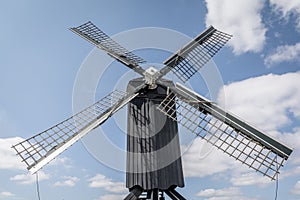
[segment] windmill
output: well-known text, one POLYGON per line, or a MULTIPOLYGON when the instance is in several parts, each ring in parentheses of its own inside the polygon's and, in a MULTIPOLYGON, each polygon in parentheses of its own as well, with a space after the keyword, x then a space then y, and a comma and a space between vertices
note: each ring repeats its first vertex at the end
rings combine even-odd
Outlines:
POLYGON ((13 146, 16 151, 31 173, 35 173, 73 144, 88 133, 102 124, 110 117, 124 106, 128 104, 126 182, 129 193, 124 199, 128 200, 147 199, 160 200, 165 199, 164 194, 168 195, 173 200, 181 200, 186 199, 176 191, 176 187, 184 187, 184 181, 178 133, 178 124, 179 124, 225 153, 247 166, 274 180, 283 164, 292 153, 292 149, 267 135, 198 94, 181 84, 162 78, 171 71, 183 82, 186 82, 218 52, 232 36, 216 29, 212 26, 209 27, 165 61, 163 66, 160 70, 150 67, 146 70, 141 67, 145 60, 129 51, 113 40, 91 22, 70 29, 70 30, 104 51, 109 55, 142 76, 128 82, 127 91, 114 91, 80 112, 48 129, 13 146))

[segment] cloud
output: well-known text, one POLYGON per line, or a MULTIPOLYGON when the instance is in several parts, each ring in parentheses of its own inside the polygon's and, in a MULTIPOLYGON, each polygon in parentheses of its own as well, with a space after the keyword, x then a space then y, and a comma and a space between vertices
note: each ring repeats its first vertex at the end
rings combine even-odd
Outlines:
POLYGON ((73 168, 72 161, 70 158, 66 157, 56 157, 53 161, 48 164, 48 166, 59 166, 60 170, 61 168, 62 167, 66 169, 69 169, 73 168))
POLYGON ((54 186, 61 186, 74 187, 76 185, 76 181, 77 183, 80 179, 78 177, 70 176, 63 176, 62 179, 63 177, 64 181, 58 181, 54 183, 54 186))
POLYGON ((211 147, 203 145, 208 143, 200 138, 196 138, 190 147, 185 153, 182 158, 183 160, 183 166, 185 177, 197 177, 204 178, 202 177, 212 176, 216 179, 221 179, 223 180, 227 177, 229 177, 229 181, 235 186, 242 186, 257 185, 263 187, 271 183, 272 183, 270 179, 261 175, 260 173, 255 172, 247 166, 242 164, 241 162, 237 161, 221 151, 213 147, 205 157, 203 157, 201 152, 203 147, 210 149, 211 147))
MULTIPOLYGON (((289 160, 289 163, 295 165, 295 166, 299 166, 300 163, 300 127, 295 127, 289 132, 284 132, 281 134, 279 134, 275 137, 279 138, 293 148, 294 150, 289 160)), ((299 173, 300 175, 300 166, 299 169, 297 170, 299 173)), ((281 175, 283 175, 288 172, 286 172, 281 175)), ((292 172, 295 173, 297 172, 292 172)))
POLYGON ((89 183, 89 187, 94 188, 102 188, 109 192, 116 193, 126 193, 127 191, 124 183, 122 182, 116 182, 111 180, 113 179, 110 179, 101 174, 95 174, 97 175, 92 178, 91 178, 87 181, 91 182, 89 183))
POLYGON ((289 177, 294 177, 300 175, 300 165, 299 167, 300 161, 300 127, 296 127, 290 132, 284 132, 280 134, 280 133, 275 137, 279 138, 286 143, 291 147, 293 148, 293 152, 290 157, 288 161, 287 168, 283 168, 279 176, 279 179, 281 179, 289 177))
POLYGON ((273 9, 276 13, 277 11, 281 12, 283 18, 288 18, 293 15, 296 16, 296 27, 299 32, 300 32, 300 1, 296 1, 278 0, 270 0, 270 3, 273 7, 273 9))
POLYGON ((265 187, 267 185, 272 183, 268 177, 263 176, 260 174, 254 172, 250 172, 248 173, 238 173, 234 174, 230 181, 234 186, 243 186, 256 185, 261 187, 265 187))
POLYGON ((208 11, 206 17, 206 25, 212 25, 228 33, 233 34, 233 38, 229 41, 229 45, 232 47, 235 54, 239 54, 247 52, 257 52, 261 51, 265 43, 267 30, 262 22, 261 11, 264 5, 265 1, 263 0, 242 0, 244 1, 228 0, 219 1, 211 0, 206 0, 207 9, 208 11))
POLYGON ((196 138, 193 142, 192 144, 183 155, 182 159, 183 161, 183 166, 185 177, 203 177, 227 171, 234 165, 234 160, 230 158, 226 155, 220 151, 217 150, 205 141, 200 138, 196 138), (205 156, 202 155, 203 148, 206 148, 208 152, 205 156))
POLYGON ((241 195, 241 191, 237 188, 233 187, 229 188, 221 189, 207 189, 203 190, 198 193, 197 192, 197 196, 209 197, 218 196, 232 196, 241 195))
MULTIPOLYGON (((20 174, 15 176, 14 176, 9 179, 12 181, 14 181, 20 184, 27 185, 32 184, 36 182, 36 175, 34 174, 35 175, 27 174, 20 174)), ((44 171, 39 171, 38 175, 39 179, 39 181, 41 181, 46 180, 50 178, 50 175, 43 172, 44 171)))
POLYGON ((278 64, 284 62, 296 61, 300 61, 300 42, 294 45, 286 45, 277 47, 275 51, 271 54, 267 56, 264 60, 265 65, 270 66, 278 64))
POLYGON ((254 200, 254 198, 249 198, 245 197, 240 189, 236 187, 229 187, 231 188, 215 189, 207 189, 203 190, 196 194, 197 196, 204 197, 208 197, 204 200, 250 200, 250 199, 254 200))
MULTIPOLYGON (((298 148, 300 145, 300 127, 294 127, 296 122, 300 117, 300 106, 299 102, 300 98, 300 88, 298 84, 300 81, 300 72, 296 72, 294 73, 288 73, 280 75, 270 74, 248 79, 241 81, 229 84, 224 87, 225 93, 225 100, 221 98, 219 101, 224 102, 220 105, 226 104, 226 108, 243 119, 248 121, 284 143, 291 147, 295 147, 294 151, 288 161, 289 163, 288 168, 282 168, 279 178, 284 178, 292 176, 300 172, 298 166, 300 162, 299 156, 300 149, 298 148), (290 132, 281 130, 287 128, 292 129, 290 132)), ((241 174, 234 174, 230 181, 236 186, 247 185, 253 185, 256 181, 261 187, 268 183, 268 180, 263 177, 257 176, 257 173, 250 173, 244 172, 241 174)))
POLYGON ((0 138, 0 169, 26 169, 26 168, 25 164, 21 162, 21 159, 17 156, 15 151, 11 148, 12 146, 13 145, 23 140, 23 138, 18 137, 15 137, 11 138, 0 138))
POLYGON ((226 109, 227 109, 258 127, 266 131, 276 131, 292 123, 291 117, 300 118, 300 106, 299 102, 300 96, 300 88, 298 83, 300 82, 300 71, 295 73, 289 73, 281 75, 270 74, 248 79, 241 81, 232 83, 228 85, 224 86, 225 98, 221 94, 219 99, 220 105, 226 105, 226 109))
MULTIPOLYGON (((270 74, 244 80, 228 84, 224 87, 226 98, 218 100, 227 104, 226 108, 244 119, 246 119, 261 129, 263 129, 268 133, 291 146, 296 148, 289 160, 289 168, 281 170, 282 174, 278 177, 283 178, 291 176, 293 173, 299 174, 300 170, 298 166, 300 162, 298 148, 300 145, 300 127, 294 127, 292 131, 288 132, 280 131, 280 128, 293 125, 295 119, 300 119, 300 106, 299 102, 300 96, 300 89, 297 83, 300 81, 300 72, 278 75, 270 74)), ((238 161, 236 161, 221 151, 211 147, 203 140, 198 138, 193 141, 191 146, 185 152, 182 158, 183 162, 184 173, 186 177, 203 177, 212 176, 212 178, 226 179, 231 182, 234 186, 258 185, 263 187, 273 182, 269 178, 265 177, 249 168, 238 161)))
POLYGON ((10 192, 0 192, 0 198, 1 196, 4 197, 9 197, 14 196, 16 195, 10 192))
MULTIPOLYGON (((230 111, 253 124, 260 129, 262 129, 276 138, 294 148, 294 151, 289 159, 288 169, 282 168, 279 178, 286 178, 300 173, 299 165, 300 161, 299 157, 300 135, 300 127, 293 127, 295 122, 300 119, 300 106, 299 102, 300 98, 300 88, 298 84, 300 81, 300 72, 296 72, 294 73, 288 73, 280 75, 271 74, 253 78, 229 84, 224 87, 225 93, 225 99, 219 99, 223 106, 226 102, 226 109, 229 109, 230 111), (284 131, 280 131, 284 128, 291 128, 291 132, 284 131)), ((239 186, 252 185, 256 184, 262 187, 270 183, 268 178, 263 177, 256 173, 242 172, 232 172, 231 183, 235 186, 239 186)))
MULTIPOLYGON (((289 145, 293 146, 295 148, 300 150, 300 127, 297 126, 295 127, 289 132, 284 132, 281 136, 284 140, 285 141, 289 143, 289 145)), ((296 163, 300 164, 300 156, 299 159, 295 160, 297 161, 296 163)))
POLYGON ((118 195, 112 194, 114 195, 111 194, 109 195, 104 195, 97 199, 98 200, 108 200, 106 199, 113 200, 119 200, 124 198, 124 195, 118 195))
POLYGON ((293 189, 292 188, 291 192, 296 195, 300 195, 300 181, 298 181, 295 185, 293 189))
POLYGON ((298 166, 291 166, 291 164, 289 164, 289 168, 285 169, 282 170, 279 176, 279 179, 282 179, 288 177, 294 177, 298 175, 300 175, 300 168, 299 164, 298 166))

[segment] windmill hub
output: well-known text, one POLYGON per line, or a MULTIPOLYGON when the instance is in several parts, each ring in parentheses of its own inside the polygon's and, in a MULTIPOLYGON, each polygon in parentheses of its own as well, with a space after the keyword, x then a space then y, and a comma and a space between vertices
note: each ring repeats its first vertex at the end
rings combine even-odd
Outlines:
POLYGON ((145 69, 144 76, 145 82, 148 86, 149 84, 149 89, 155 89, 157 86, 155 82, 157 79, 158 70, 155 68, 151 66, 152 67, 149 67, 146 71, 145 69))

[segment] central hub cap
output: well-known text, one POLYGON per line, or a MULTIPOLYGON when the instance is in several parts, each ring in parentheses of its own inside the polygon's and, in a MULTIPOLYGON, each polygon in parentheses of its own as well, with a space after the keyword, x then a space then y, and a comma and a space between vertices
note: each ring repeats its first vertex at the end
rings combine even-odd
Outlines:
POLYGON ((154 89, 158 86, 155 83, 157 75, 158 70, 157 69, 153 67, 149 67, 146 71, 145 69, 144 76, 144 77, 146 84, 148 84, 150 89, 154 89))

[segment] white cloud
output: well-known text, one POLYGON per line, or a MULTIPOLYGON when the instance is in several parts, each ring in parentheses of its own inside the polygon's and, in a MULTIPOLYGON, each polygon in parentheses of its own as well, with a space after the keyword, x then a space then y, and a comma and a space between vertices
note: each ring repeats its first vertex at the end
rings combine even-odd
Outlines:
POLYGON ((296 61, 300 61, 300 42, 294 45, 288 45, 280 46, 276 48, 275 52, 269 55, 264 59, 264 63, 268 66, 270 66, 283 62, 296 61))
POLYGON ((268 177, 262 176, 262 175, 255 172, 250 172, 248 173, 238 173, 234 174, 232 178, 230 179, 231 183, 235 186, 243 186, 256 185, 261 187, 265 187, 267 185, 272 183, 268 177))
POLYGON ((239 54, 247 52, 257 52, 261 51, 264 45, 266 38, 265 34, 267 30, 262 22, 261 15, 260 14, 265 2, 264 0, 242 0, 244 1, 228 0, 219 1, 211 0, 206 0, 208 12, 206 16, 206 22, 207 26, 212 25, 219 29, 234 35, 233 37, 229 42, 230 46, 232 46, 235 54, 239 54))
POLYGON ((54 186, 63 186, 72 187, 76 185, 76 181, 77 183, 80 179, 78 177, 70 176, 65 176, 61 177, 65 180, 61 181, 58 181, 54 183, 54 186))
MULTIPOLYGON (((221 151, 213 147, 205 157, 201 156, 201 152, 204 144, 208 143, 200 138, 196 138, 191 146, 185 153, 182 158, 183 162, 184 173, 185 177, 197 177, 204 178, 202 177, 212 176, 217 179, 225 180, 226 177, 228 177, 230 182, 235 186, 242 186, 257 185, 263 187, 267 185, 272 183, 271 179, 263 176, 259 173, 255 172, 247 166, 242 164, 241 162, 237 161, 221 151)), ((209 146, 205 148, 210 148, 209 146)))
POLYGON ((196 138, 193 142, 189 149, 184 153, 182 158, 183 162, 183 166, 184 172, 185 177, 203 177, 226 171, 228 171, 234 164, 234 160, 230 158, 226 155, 220 151, 216 150, 213 146, 213 148, 205 141, 200 138, 196 138), (203 151, 203 147, 208 149, 208 153, 204 157, 203 154, 201 151, 203 151))
POLYGON ((66 169, 70 169, 73 168, 72 161, 70 158, 66 157, 56 157, 53 161, 48 164, 48 166, 59 166, 60 168, 62 167, 66 169))
POLYGON ((10 192, 0 192, 0 198, 1 196, 4 197, 9 197, 14 196, 16 195, 10 192))
MULTIPOLYGON (((300 172, 298 165, 300 163, 298 147, 300 146, 300 128, 295 127, 290 133, 280 133, 279 128, 292 124, 292 116, 300 119, 300 87, 296 84, 300 82, 300 72, 296 73, 289 73, 281 75, 277 75, 271 74, 245 80, 229 84, 225 88, 226 101, 223 99, 220 100, 226 102, 227 108, 247 120, 254 124, 261 129, 263 129, 288 145, 296 148, 289 160, 289 168, 281 171, 283 173, 278 177, 283 178, 291 176, 300 172)), ((209 146, 204 147, 205 141, 198 138, 193 141, 190 148, 186 150, 182 158, 183 160, 184 173, 186 177, 200 177, 213 176, 213 178, 219 178, 226 179, 231 182, 234 186, 257 185, 263 187, 273 182, 269 178, 265 177, 249 168, 238 161, 236 161, 221 151, 213 148, 212 152, 209 146), (202 151, 206 151, 205 155, 202 151)))
POLYGON ((107 191, 114 193, 126 193, 127 191, 123 182, 116 182, 111 179, 108 178, 101 174, 95 174, 97 175, 92 178, 91 178, 87 181, 91 182, 89 183, 89 187, 96 188, 102 188, 106 190, 107 191))
POLYGON ((300 181, 298 181, 295 185, 293 189, 292 188, 291 192, 296 195, 300 195, 300 181))
POLYGON ((118 195, 112 194, 114 195, 110 194, 108 195, 104 195, 97 199, 98 200, 109 200, 107 199, 112 200, 119 200, 124 198, 124 195, 118 195))
MULTIPOLYGON (((224 87, 226 97, 225 98, 226 108, 250 122, 260 129, 262 129, 289 146, 295 148, 294 151, 288 161, 289 164, 287 169, 285 168, 282 169, 279 178, 286 178, 300 173, 298 165, 300 162, 299 156, 300 136, 300 127, 290 127, 293 123, 294 120, 299 120, 300 116, 300 106, 299 102, 300 98, 300 88, 298 83, 300 82, 300 72, 296 72, 279 75, 271 74, 253 78, 229 84, 224 87), (289 127, 294 129, 289 133, 280 131, 281 128, 289 127)), ((233 173, 230 180, 234 186, 254 185, 255 184, 262 186, 264 186, 270 183, 269 179, 264 177, 257 173, 239 172, 233 173)), ((224 103, 224 99, 219 100, 224 103)))
POLYGON ((281 12, 282 16, 285 18, 287 18, 291 16, 291 15, 295 15, 296 17, 296 26, 298 31, 300 32, 300 1, 294 0, 293 1, 287 0, 270 0, 271 5, 273 5, 274 9, 274 11, 278 11, 281 12))
POLYGON ((26 168, 25 164, 21 162, 21 159, 17 156, 15 151, 11 148, 12 146, 13 145, 23 140, 23 139, 19 137, 16 137, 12 138, 0 138, 0 169, 26 169, 26 168))
MULTIPOLYGON (((29 185, 27 184, 32 184, 36 182, 36 175, 34 174, 35 175, 27 174, 21 174, 14 176, 9 179, 12 181, 14 181, 20 184, 29 185)), ((50 178, 50 175, 43 172, 44 171, 39 171, 38 175, 39 179, 39 181, 41 181, 46 180, 50 178)))
POLYGON ((261 129, 268 131, 274 131, 288 125, 292 122, 289 115, 299 118, 300 116, 300 106, 299 102, 300 96, 300 88, 298 83, 300 82, 300 72, 290 73, 279 75, 271 74, 244 80, 239 82, 235 82, 225 86, 224 88, 225 94, 225 100, 221 94, 220 105, 226 105, 226 109, 228 109, 235 114, 255 125, 261 129))
POLYGON ((275 137, 279 138, 286 143, 292 148, 294 149, 294 150, 289 160, 289 164, 292 164, 296 166, 299 166, 297 171, 298 168, 291 170, 290 169, 291 174, 287 171, 287 172, 284 171, 281 176, 285 176, 296 174, 296 172, 298 172, 297 174, 300 174, 300 165, 299 167, 300 161, 300 127, 296 127, 290 132, 285 132, 281 134, 279 134, 275 137), (292 171, 295 170, 297 170, 296 171, 292 171))
POLYGON ((232 196, 241 195, 241 191, 237 188, 233 187, 229 188, 221 189, 207 189, 203 190, 198 193, 197 192, 197 196, 209 197, 218 196, 232 196))
MULTIPOLYGON (((289 164, 288 168, 284 169, 286 168, 283 169, 279 175, 279 179, 282 179, 288 177, 294 177, 298 175, 300 175, 300 166, 291 166, 291 164, 289 164)), ((292 155, 294 155, 293 153, 292 155)))
POLYGON ((198 196, 202 197, 206 197, 206 199, 204 200, 250 200, 250 199, 254 200, 254 198, 249 198, 245 197, 240 189, 236 187, 229 187, 231 188, 215 189, 207 189, 203 190, 196 194, 198 196))
MULTIPOLYGON (((278 177, 283 178, 291 176, 297 172, 299 174, 299 169, 296 165, 300 163, 299 155, 300 137, 300 128, 295 126, 292 132, 288 133, 280 131, 281 128, 285 128, 293 124, 293 120, 299 120, 300 116, 300 106, 299 102, 300 98, 300 88, 298 84, 300 81, 300 72, 297 72, 280 75, 271 74, 253 78, 229 84, 224 87, 226 97, 225 98, 226 108, 239 116, 243 119, 245 119, 260 129, 262 129, 276 138, 290 146, 295 148, 294 151, 288 161, 290 165, 288 169, 282 168, 282 174, 278 177)), ((251 185, 258 181, 261 186, 268 183, 268 180, 263 177, 256 176, 256 174, 242 173, 244 174, 236 174, 230 181, 235 185, 251 185)), ((224 98, 219 100, 224 103, 224 98)))
POLYGON ((293 151, 286 164, 286 167, 282 168, 279 178, 281 179, 289 177, 294 177, 300 175, 300 165, 299 167, 300 161, 300 127, 296 127, 290 132, 285 132, 281 134, 279 133, 277 137, 278 138, 279 138, 287 144, 292 148, 293 148, 293 151))
MULTIPOLYGON (((284 132, 281 136, 284 140, 285 141, 289 143, 289 145, 293 146, 293 147, 298 149, 298 147, 300 151, 300 127, 294 127, 292 131, 290 132, 284 132)), ((300 163, 300 160, 298 160, 297 163, 300 163)))

